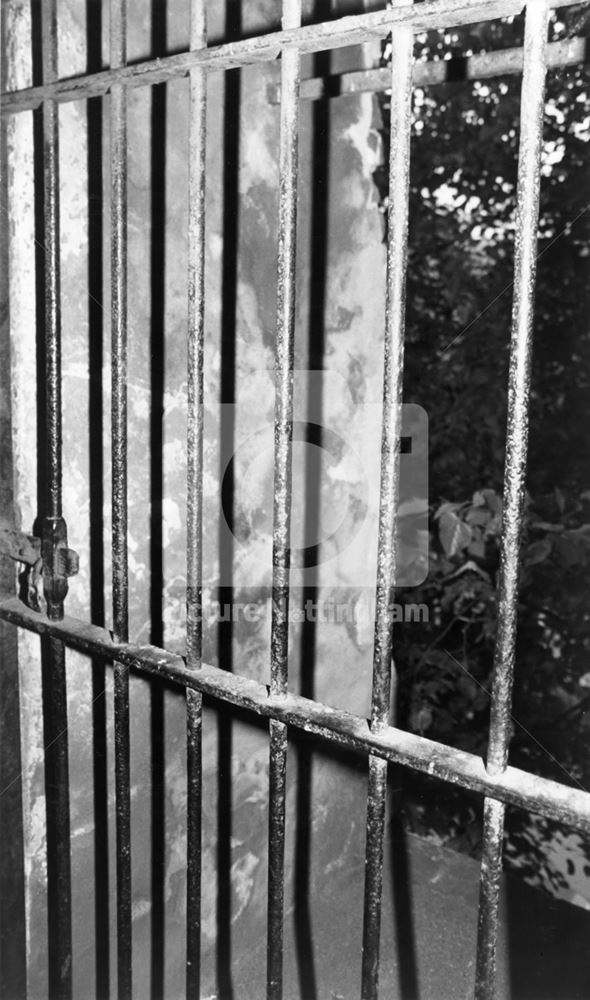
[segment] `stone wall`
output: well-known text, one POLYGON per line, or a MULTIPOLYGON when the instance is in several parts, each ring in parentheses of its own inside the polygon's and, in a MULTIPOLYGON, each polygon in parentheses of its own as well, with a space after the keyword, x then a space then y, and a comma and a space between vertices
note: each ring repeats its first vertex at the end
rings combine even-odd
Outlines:
MULTIPOLYGON (((206 249, 207 263, 205 407, 205 659, 265 682, 269 679, 273 351, 275 323, 278 186, 278 107, 268 101, 268 86, 278 81, 278 65, 262 65, 228 79, 213 74, 209 84, 206 249), (235 453, 234 532, 219 518, 220 492, 229 459, 235 453), (234 585, 232 601, 249 607, 227 623, 217 586, 234 585)), ((324 426, 334 435, 334 448, 295 448, 293 546, 300 549, 328 538, 319 570, 295 573, 291 606, 367 604, 376 552, 376 498, 365 486, 378 469, 385 271, 382 222, 372 177, 381 155, 373 96, 359 95, 302 107, 296 341, 296 420, 324 426)), ((139 641, 162 641, 169 650, 184 652, 186 370, 187 82, 170 82, 153 121, 151 92, 133 89, 129 96, 129 465, 130 635, 139 641), (162 517, 162 596, 154 592, 153 562, 160 509, 162 517), (150 445, 161 439, 162 469, 150 462, 150 445), (156 171, 164 170, 164 188, 152 188, 156 171), (161 605, 162 621, 149 621, 161 605)), ((100 138, 81 103, 60 108, 64 463, 64 515, 82 568, 68 595, 68 612, 87 620, 100 604, 100 552, 96 552, 97 526, 105 506, 104 617, 110 624, 109 544, 110 538, 108 204, 108 127, 100 138), (104 210, 104 254, 89 242, 89 165, 94 226, 104 210), (101 207, 99 158, 102 141, 104 198, 101 207)), ((185 910, 185 719, 182 693, 170 689, 155 695, 135 676, 131 684, 132 825, 135 996, 147 996, 153 967, 170 997, 182 996, 185 910), (152 909, 152 872, 164 894, 164 931, 152 909), (163 855, 152 845, 164 834, 163 855)), ((264 976, 264 948, 259 936, 266 905, 267 735, 263 726, 205 712, 203 898, 204 997, 231 980, 230 961, 245 949, 258 952, 264 976), (231 871, 231 888, 216 883, 219 864, 231 871)), ((68 653, 75 995, 90 998, 96 981, 95 902, 105 920, 105 897, 110 897, 111 965, 99 957, 99 974, 113 979, 115 966, 112 681, 84 657, 68 653), (103 829, 95 825, 95 786, 100 777, 100 704, 106 698, 109 821, 103 829), (98 891, 94 879, 96 851, 101 858, 98 891)), ((311 930, 306 921, 306 878, 316 894, 363 844, 365 785, 362 765, 337 754, 313 752, 303 743, 290 753, 287 817, 287 907, 303 946, 311 930)), ((10 228, 14 430, 18 502, 24 528, 29 531, 36 516, 35 310, 32 118, 27 112, 10 124, 10 228)), ((36 640, 22 635, 20 649, 30 997, 46 996, 45 812, 40 662, 36 640)), ((364 715, 369 710, 372 631, 369 619, 329 620, 293 621, 290 639, 292 689, 364 715)), ((84 72, 86 60, 86 7, 75 0, 59 0, 61 75, 84 72)), ((11 86, 29 83, 28 3, 8 0, 11 86)), ((146 57, 151 51, 149 4, 130 4, 130 60, 146 57)), ((244 3, 242 31, 251 33, 276 23, 277 5, 270 0, 244 3)), ((187 47, 187 5, 168 0, 168 49, 187 47)), ((336 53, 330 71, 375 61, 375 48, 336 53)), ((209 5, 211 40, 225 36, 224 10, 218 1, 209 5)), ((106 59, 107 16, 104 12, 103 51, 106 59)))

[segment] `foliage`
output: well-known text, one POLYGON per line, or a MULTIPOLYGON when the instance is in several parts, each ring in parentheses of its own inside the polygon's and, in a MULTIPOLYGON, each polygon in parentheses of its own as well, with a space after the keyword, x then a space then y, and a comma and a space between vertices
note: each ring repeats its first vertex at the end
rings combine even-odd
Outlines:
MULTIPOLYGON (((496 615, 496 579, 499 557, 519 125, 520 78, 506 77, 415 90, 412 147, 405 398, 427 408, 430 422, 431 566, 425 585, 403 596, 431 607, 429 626, 402 625, 396 634, 396 662, 400 677, 399 704, 402 726, 485 756, 496 615)), ((590 80, 587 66, 549 71, 546 94, 527 496, 523 539, 511 763, 561 781, 590 787, 588 659, 589 648, 590 478, 587 445, 590 369, 587 284, 590 228, 588 158, 590 135, 590 80)), ((477 801, 457 791, 439 802, 440 787, 418 779, 407 795, 407 820, 416 829, 432 832, 471 851, 478 850, 477 801)), ((522 44, 523 22, 520 16, 451 32, 432 32, 418 38, 417 58, 438 58, 522 44)), ((533 824, 521 812, 510 810, 508 855, 531 874, 540 867, 539 839, 552 837, 552 824, 533 824)), ((587 13, 576 7, 552 14, 550 40, 587 33, 587 13)), ((385 147, 388 141, 388 98, 382 99, 385 147)), ((388 197, 384 171, 376 177, 384 205, 388 197)), ((550 870, 545 881, 560 877, 550 870)))

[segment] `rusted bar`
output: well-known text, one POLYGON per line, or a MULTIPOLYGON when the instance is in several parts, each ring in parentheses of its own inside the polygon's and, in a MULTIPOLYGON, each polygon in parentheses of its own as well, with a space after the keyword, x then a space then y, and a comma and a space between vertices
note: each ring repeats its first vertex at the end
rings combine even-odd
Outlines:
MULTIPOLYGON (((413 87, 422 87, 492 78, 499 76, 521 74, 523 66, 523 47, 517 47, 479 53, 469 56, 457 56, 447 60, 416 61, 413 76, 413 87)), ((363 93, 378 93, 388 90, 391 85, 389 66, 352 71, 327 77, 318 76, 301 80, 301 100, 315 101, 323 98, 363 93)), ((563 68, 588 63, 588 40, 582 36, 548 43, 546 57, 547 68, 563 68)), ((279 103, 280 87, 274 84, 269 86, 269 103, 279 103)))
MULTIPOLYGON (((549 7, 547 0, 535 0, 527 4, 524 45, 524 62, 521 101, 513 303, 508 396, 508 408, 500 568, 498 580, 498 605, 487 766, 490 775, 501 774, 507 766, 511 721, 511 707, 518 608, 518 573, 525 486, 536 263, 540 181, 540 159, 543 129, 545 74, 545 56, 549 7)), ((480 883, 480 906, 476 976, 476 1000, 491 1000, 495 995, 499 886, 501 868, 504 807, 486 802, 483 853, 480 883)))
POLYGON ((496 951, 498 928, 499 905, 505 807, 504 803, 487 797, 484 801, 483 820, 482 849, 477 936, 478 946, 475 1000, 496 1000, 496 951))
POLYGON ((285 809, 287 748, 287 724, 272 717, 269 724, 270 736, 269 781, 270 794, 269 801, 269 851, 268 874, 268 898, 267 917, 268 921, 267 944, 267 1000, 280 1000, 283 995, 283 940, 285 809))
MULTIPOLYGON (((52 1000, 71 1000, 72 990, 71 865, 68 740, 67 735, 67 706, 64 644, 54 636, 42 642, 44 730, 47 831, 47 863, 49 994, 52 1000)), ((44 224, 46 433, 47 461, 47 514, 43 522, 44 587, 49 618, 62 619, 65 589, 55 594, 52 582, 53 547, 51 543, 51 528, 56 524, 65 527, 62 517, 62 447, 59 183, 59 135, 58 106, 52 99, 43 103, 44 224)), ((42 56, 43 82, 50 85, 58 76, 57 0, 48 0, 41 10, 42 56)))
MULTIPOLYGON (((192 671, 200 670, 202 663, 202 509, 203 487, 203 402, 205 259, 206 112, 207 108, 207 75, 201 66, 191 70, 189 81, 189 218, 188 241, 188 385, 187 414, 187 668, 192 671)), ((200 692, 187 688, 187 913, 186 936, 186 999, 200 996, 201 869, 202 697, 200 692)), ((190 11, 190 48, 196 50, 206 46, 206 0, 192 0, 190 11)))
MULTIPOLYGON (((46 87, 29 88, 3 95, 0 101, 1 113, 16 112, 34 108, 49 96, 60 102, 107 94, 115 83, 123 83, 128 87, 158 84, 172 78, 186 76, 192 67, 200 65, 214 71, 237 68, 259 62, 274 62, 285 47, 296 45, 302 55, 364 43, 374 37, 382 37, 392 25, 412 24, 414 32, 452 27, 521 13, 523 0, 424 0, 414 8, 408 2, 391 13, 389 9, 349 16, 318 24, 276 32, 210 47, 202 51, 185 52, 95 74, 71 78, 46 87)), ((574 0, 553 0, 552 8, 571 5, 574 0)))
MULTIPOLYGON (((45 364, 47 437, 48 459, 47 463, 49 516, 60 517, 62 513, 62 448, 60 275, 59 168, 58 107, 54 100, 47 100, 43 105, 44 177, 45 297, 45 364)), ((57 13, 56 0, 50 0, 42 9, 42 53, 44 82, 50 83, 57 79, 57 13)))
POLYGON ((70 1000, 72 991, 71 890, 69 772, 67 729, 67 708, 65 646, 59 639, 50 636, 42 640, 43 711, 44 721, 46 814, 47 818, 47 899, 48 921, 48 993, 50 1000, 70 1000))
MULTIPOLYGON (((279 225, 278 248, 277 323, 275 358, 274 471, 272 614, 271 631, 271 696, 286 696, 288 683, 289 595, 292 459, 293 375, 296 275, 296 247, 299 119, 300 53, 295 47, 283 49, 281 60, 281 87, 279 173, 279 225)), ((283 939, 285 800, 287 756, 287 729, 285 724, 272 719, 270 726, 269 803, 268 924, 267 935, 267 1000, 281 1000, 283 993, 283 939)), ((297 29, 301 23, 301 0, 283 0, 283 26, 285 30, 297 29)))
MULTIPOLYGON (((112 349, 112 458, 113 608, 114 630, 118 639, 125 642, 128 637, 128 564, 127 541, 127 123, 126 94, 123 86, 117 85, 111 89, 110 121, 111 133, 111 327, 112 349)), ((126 38, 126 0, 111 0, 111 63, 120 66, 125 60, 126 38)))
POLYGON ((266 718, 272 718, 364 755, 371 753, 389 761, 561 822, 585 834, 590 834, 590 793, 510 767, 496 776, 489 773, 480 757, 389 726, 377 732, 371 730, 366 719, 319 703, 292 693, 270 698, 266 686, 248 678, 203 663, 200 671, 189 670, 182 657, 149 645, 115 643, 109 631, 68 616, 59 623, 33 611, 16 598, 0 599, 0 618, 40 635, 51 635, 80 652, 124 664, 135 671, 195 690, 266 718))
MULTIPOLYGON (((112 463, 112 563, 114 636, 124 643, 128 637, 127 475, 127 101, 125 88, 118 83, 111 88, 110 104, 111 162, 111 318, 112 416, 111 439, 112 463)), ((119 1000, 132 1000, 132 945, 130 787, 129 682, 129 670, 126 664, 116 663, 114 671, 116 836, 117 854, 117 975, 119 1000)), ((110 0, 110 60, 112 68, 124 67, 126 60, 126 0, 110 0)))
MULTIPOLYGON (((371 729, 377 732, 388 725, 390 714, 394 593, 397 563, 396 522, 399 491, 399 441, 401 437, 406 270, 407 258, 410 136, 413 51, 412 25, 394 26, 392 34, 391 85, 391 107, 387 263, 380 499, 378 538, 375 634, 374 642, 371 729)), ((385 761, 372 758, 369 763, 362 974, 362 1000, 376 1000, 378 987, 379 950, 382 886, 383 850, 387 773, 385 761)))

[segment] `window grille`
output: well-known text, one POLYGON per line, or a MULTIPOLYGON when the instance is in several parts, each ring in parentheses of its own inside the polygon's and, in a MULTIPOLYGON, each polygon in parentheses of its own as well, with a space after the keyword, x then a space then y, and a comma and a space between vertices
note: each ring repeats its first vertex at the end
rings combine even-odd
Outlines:
POLYGON ((199 996, 201 839, 201 715, 203 694, 269 719, 269 818, 267 996, 271 1000, 282 998, 285 801, 288 727, 294 727, 369 757, 361 997, 377 998, 387 765, 390 761, 479 793, 484 799, 484 830, 480 885, 475 998, 489 1000, 495 996, 496 943, 504 813, 507 804, 536 812, 590 834, 590 794, 507 766, 518 594, 518 558, 523 509, 545 73, 547 65, 567 65, 584 59, 583 39, 547 44, 548 8, 565 6, 569 0, 528 0, 523 49, 470 57, 463 65, 464 78, 523 71, 503 523, 493 688, 487 760, 393 727, 388 724, 392 662, 392 600, 396 567, 395 532, 399 471, 397 441, 400 436, 410 163, 411 94, 413 83, 448 79, 449 64, 413 65, 414 33, 520 13, 523 0, 425 0, 302 27, 301 0, 283 0, 282 30, 209 47, 204 0, 190 2, 190 51, 129 65, 126 58, 126 0, 110 0, 110 69, 70 79, 57 78, 58 21, 56 0, 44 0, 42 7, 43 83, 1 96, 4 116, 41 107, 44 145, 46 390, 49 498, 40 541, 30 541, 47 602, 46 616, 6 592, 0 602, 0 619, 40 635, 52 663, 52 715, 57 749, 47 818, 57 845, 52 882, 58 901, 54 934, 55 997, 69 998, 72 991, 70 839, 65 648, 76 649, 113 665, 115 698, 118 1000, 130 1000, 132 988, 129 707, 129 670, 172 682, 186 691, 188 783, 187 852, 186 996, 199 996), (341 91, 391 88, 391 106, 383 408, 376 617, 370 721, 296 695, 288 688, 289 539, 291 507, 291 446, 299 100, 322 96, 323 80, 300 81, 300 56, 382 38, 392 33, 391 68, 342 76, 341 91), (281 58, 281 81, 271 98, 280 102, 280 203, 274 469, 273 598, 270 689, 250 679, 208 665, 202 661, 201 609, 205 219, 207 202, 205 173, 207 73, 281 58), (187 575, 187 659, 158 648, 134 643, 128 636, 127 482, 127 221, 127 91, 189 76, 189 173, 187 575), (112 501, 113 631, 66 616, 67 577, 76 570, 76 556, 68 547, 62 504, 58 104, 110 94, 111 165, 112 501))

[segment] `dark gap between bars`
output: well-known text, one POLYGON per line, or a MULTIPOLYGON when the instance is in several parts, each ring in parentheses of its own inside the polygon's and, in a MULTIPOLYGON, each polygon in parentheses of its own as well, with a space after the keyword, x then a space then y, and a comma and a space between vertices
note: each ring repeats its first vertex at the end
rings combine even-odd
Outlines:
MULTIPOLYGON (((43 252, 37 258, 38 315, 44 317, 44 344, 38 341, 38 373, 44 379, 38 426, 38 451, 43 454, 38 463, 38 517, 34 528, 43 539, 49 519, 62 519, 62 444, 60 279, 59 137, 58 108, 54 101, 45 101, 41 109, 40 121, 34 132, 44 176, 35 175, 36 202, 42 190, 42 215, 37 215, 37 227, 43 252)), ((67 728, 68 724, 64 643, 54 636, 41 640, 43 723, 46 805, 47 840, 48 993, 51 1000, 71 1000, 72 990, 71 840, 70 835, 69 767, 67 728)), ((32 11, 33 50, 36 57, 41 56, 41 75, 44 84, 57 80, 57 0, 50 0, 41 9, 32 11)), ((56 619, 63 617, 63 600, 52 602, 51 615, 56 619)))
MULTIPOLYGON (((195 72, 203 72, 204 75, 204 71, 198 70, 193 70, 193 74, 195 72)), ((500 839, 500 846, 501 844, 501 837, 500 839)), ((187 696, 189 693, 191 692, 187 692, 187 696)))
MULTIPOLYGON (((289 595, 292 464, 293 375, 296 280, 296 250, 300 53, 295 47, 282 50, 281 62, 280 144, 279 149, 279 216, 275 380, 272 584, 271 657, 270 695, 282 697, 286 695, 288 682, 289 595)), ((287 755, 287 726, 274 718, 270 723, 269 774, 267 985, 267 1000, 281 1000, 283 993, 283 948, 285 809, 287 755)), ((283 27, 298 28, 301 23, 301 0, 283 0, 283 27)))
MULTIPOLYGON (((205 208, 207 79, 203 70, 198 68, 191 71, 189 79, 189 202, 188 247, 187 442, 187 668, 199 671, 202 664, 202 588, 203 417, 204 311, 205 271, 205 208)), ((187 727, 187 845, 186 992, 187 1000, 200 994, 202 767, 202 694, 187 688, 186 695, 187 727)), ((206 45, 206 15, 205 0, 192 0, 190 10, 190 48, 198 48, 206 45)))
MULTIPOLYGON (((163 601, 164 585, 163 523, 162 519, 164 483, 163 447, 164 439, 164 401, 166 349, 165 328, 166 161, 167 85, 163 83, 151 88, 150 133, 150 219, 151 223, 149 256, 150 336, 150 375, 149 458, 150 465, 149 552, 150 577, 149 602, 150 640, 155 645, 164 646, 163 601)), ((150 1000, 161 1000, 164 994, 165 914, 165 733, 164 684, 150 685, 151 827, 150 1000)), ((164 55, 167 47, 167 3, 160 0, 150 0, 151 54, 155 58, 164 55)))
MULTIPOLYGON (((92 621, 101 626, 105 625, 104 521, 103 399, 104 321, 102 303, 104 295, 103 227, 103 99, 97 98, 87 101, 88 255, 88 323, 89 337, 88 360, 89 390, 88 408, 89 438, 88 464, 90 505, 89 510, 89 526, 90 616, 92 621)), ((92 754, 93 764, 94 858, 95 984, 97 1000, 109 1000, 111 963, 109 898, 110 872, 108 833, 108 776, 106 690, 106 666, 98 657, 92 663, 92 754)), ((102 8, 91 0, 86 0, 86 44, 88 73, 101 68, 102 8)))
MULTIPOLYGON (((112 534, 113 610, 114 634, 125 642, 128 637, 127 475, 127 99, 125 87, 118 85, 111 89, 110 108, 111 148, 111 293, 112 413, 111 447, 112 455, 112 534)), ((130 778, 129 692, 129 669, 125 665, 114 664, 114 710, 117 888, 117 966, 118 1000, 132 1000, 132 906, 131 881, 130 778)), ((124 66, 126 59, 126 0, 110 0, 110 60, 113 67, 124 66)))

